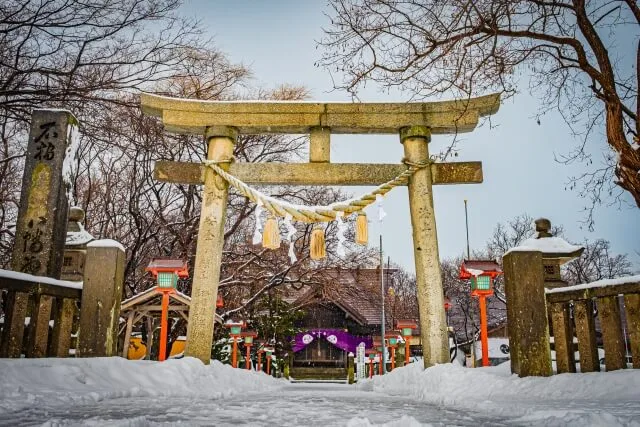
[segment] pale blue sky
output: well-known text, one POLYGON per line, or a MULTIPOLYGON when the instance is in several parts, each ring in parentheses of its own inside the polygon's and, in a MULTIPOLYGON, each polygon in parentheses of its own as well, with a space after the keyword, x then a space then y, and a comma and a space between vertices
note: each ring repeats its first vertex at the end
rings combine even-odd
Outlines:
MULTIPOLYGON (((466 248, 463 199, 468 199, 471 248, 482 248, 497 223, 506 221, 525 212, 534 217, 546 216, 554 223, 564 225, 568 238, 574 240, 605 238, 611 241, 615 253, 626 253, 640 270, 640 210, 636 208, 603 206, 597 209, 594 233, 587 231, 579 222, 585 217, 581 210, 586 204, 576 193, 565 189, 569 176, 580 172, 580 166, 566 166, 554 162, 554 154, 567 153, 575 142, 559 114, 547 114, 539 126, 533 118, 539 104, 523 87, 522 94, 504 103, 492 119, 493 129, 486 125, 471 133, 462 135, 463 143, 457 161, 483 161, 484 184, 434 187, 434 199, 441 257, 461 255, 466 248)), ((332 90, 331 76, 324 70, 313 66, 320 56, 316 41, 322 37, 322 26, 328 26, 328 18, 322 13, 327 9, 325 0, 282 0, 278 1, 222 0, 192 0, 185 3, 183 13, 200 19, 213 38, 216 47, 225 52, 232 61, 245 63, 255 74, 253 84, 272 88, 284 83, 307 86, 314 101, 350 101, 348 94, 332 90)), ((413 271, 413 251, 406 188, 393 190, 385 199, 385 209, 388 214, 382 227, 385 253, 413 271)), ((402 148, 396 136, 332 136, 332 162, 398 163, 402 157, 402 148)), ((407 100, 400 95, 390 96, 370 88, 360 97, 363 102, 389 102, 407 100)), ((430 148, 433 154, 446 145, 447 138, 434 136, 430 148)), ((377 236, 380 228, 374 223, 370 235, 377 236)), ((351 192, 358 194, 367 188, 352 187, 351 192)))

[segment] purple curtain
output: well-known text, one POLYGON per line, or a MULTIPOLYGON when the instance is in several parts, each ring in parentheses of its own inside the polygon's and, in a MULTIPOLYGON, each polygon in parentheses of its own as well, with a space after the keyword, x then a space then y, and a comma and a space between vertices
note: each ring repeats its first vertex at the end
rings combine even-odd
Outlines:
POLYGON ((316 340, 321 339, 326 340, 335 346, 345 351, 355 353, 358 345, 363 342, 365 343, 365 348, 371 348, 373 345, 371 336, 354 336, 343 330, 337 329, 312 329, 297 334, 294 339, 293 352, 298 352, 316 340))

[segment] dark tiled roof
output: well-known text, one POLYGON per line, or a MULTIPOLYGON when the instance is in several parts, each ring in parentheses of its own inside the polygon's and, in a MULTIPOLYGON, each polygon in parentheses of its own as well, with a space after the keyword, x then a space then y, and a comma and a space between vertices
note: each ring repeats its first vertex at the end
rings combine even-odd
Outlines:
POLYGON ((375 269, 337 269, 329 272, 327 283, 320 288, 304 288, 299 291, 292 290, 283 298, 292 305, 301 306, 308 305, 318 301, 331 301, 347 313, 360 324, 373 326, 381 324, 381 302, 380 293, 379 270, 375 269))

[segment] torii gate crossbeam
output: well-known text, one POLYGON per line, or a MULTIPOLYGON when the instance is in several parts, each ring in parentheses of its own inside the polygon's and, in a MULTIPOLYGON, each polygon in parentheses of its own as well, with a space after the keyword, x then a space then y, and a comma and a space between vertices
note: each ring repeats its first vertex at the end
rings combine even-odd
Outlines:
MULTIPOLYGON (((391 179, 406 169, 406 165, 330 164, 330 134, 398 134, 404 147, 405 160, 416 165, 430 162, 428 146, 432 134, 447 134, 473 131, 480 117, 496 113, 500 103, 499 94, 464 100, 424 103, 325 103, 303 102, 231 102, 188 100, 144 94, 140 97, 144 113, 161 118, 166 129, 173 132, 203 135, 208 144, 207 159, 216 161, 223 168, 247 183, 256 184, 335 185, 378 185, 391 179), (310 134, 310 162, 305 164, 230 164, 238 134, 260 134, 264 133, 293 134, 310 134)), ((482 170, 480 161, 454 163, 434 163, 418 170, 407 182, 412 225, 421 334, 425 367, 449 361, 448 343, 432 190, 432 184, 482 183, 482 170)), ((220 270, 228 189, 227 183, 212 170, 197 164, 174 162, 157 162, 155 177, 161 181, 204 185, 203 199, 195 264, 185 354, 209 363, 213 334, 213 322, 220 270)))

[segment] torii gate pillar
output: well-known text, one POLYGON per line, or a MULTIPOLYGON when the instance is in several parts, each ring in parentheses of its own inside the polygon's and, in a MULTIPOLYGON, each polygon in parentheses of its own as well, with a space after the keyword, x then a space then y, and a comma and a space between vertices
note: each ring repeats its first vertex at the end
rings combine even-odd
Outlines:
MULTIPOLYGON (((432 172, 430 167, 418 169, 408 182, 408 191, 413 234, 414 256, 415 260, 417 295, 419 309, 420 327, 424 366, 428 367, 438 363, 449 363, 448 339, 445 310, 442 302, 444 299, 440 267, 432 188, 432 172)), ((430 128, 422 126, 400 128, 400 138, 404 148, 405 159, 408 163, 422 164, 430 162, 428 146, 431 134, 430 128)))
MULTIPOLYGON (((224 240, 224 230, 228 192, 228 183, 207 167, 205 172, 202 204, 192 288, 192 300, 190 308, 185 355, 197 358, 207 365, 210 361, 213 338, 212 330, 214 324, 215 310, 215 302, 217 297, 224 240)), ((217 161, 223 169, 228 170, 233 154, 234 145, 238 136, 238 130, 232 127, 220 126, 208 127, 205 133, 205 139, 208 144, 207 159, 217 161)))

